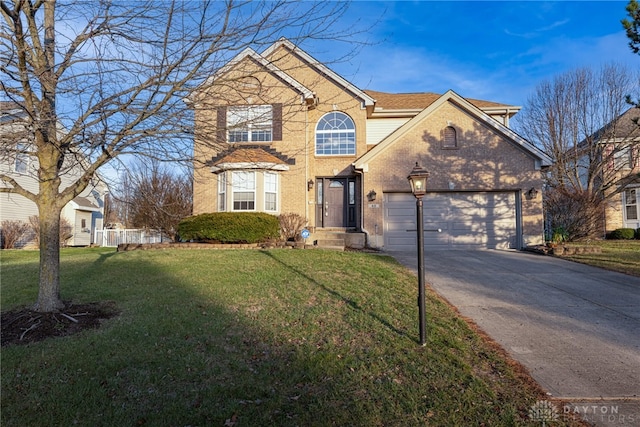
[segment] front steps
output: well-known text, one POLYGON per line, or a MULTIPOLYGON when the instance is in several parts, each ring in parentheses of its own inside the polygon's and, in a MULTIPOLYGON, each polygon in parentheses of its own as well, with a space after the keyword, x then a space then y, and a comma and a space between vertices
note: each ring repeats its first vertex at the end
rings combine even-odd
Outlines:
POLYGON ((345 248, 360 249, 365 248, 365 234, 361 232, 358 232, 343 228, 325 228, 321 229, 317 227, 308 240, 307 244, 312 243, 316 248, 338 250, 345 250, 345 248))

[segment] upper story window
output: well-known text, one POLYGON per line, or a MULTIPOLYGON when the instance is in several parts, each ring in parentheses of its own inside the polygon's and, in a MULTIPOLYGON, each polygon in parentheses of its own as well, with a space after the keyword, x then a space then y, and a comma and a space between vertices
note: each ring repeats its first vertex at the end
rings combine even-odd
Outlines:
POLYGON ((273 140, 273 107, 270 105, 247 105, 243 106, 238 106, 228 107, 227 112, 227 118, 228 142, 269 142, 273 140))
POLYGON ((456 129, 452 126, 447 126, 442 133, 442 143, 441 147, 444 149, 453 149, 458 148, 457 133, 456 129))
POLYGON ((16 150, 14 168, 15 173, 27 173, 29 164, 28 144, 22 143, 17 143, 16 146, 16 150))
POLYGON ((316 155, 354 155, 356 151, 355 125, 352 119, 347 115, 341 112, 332 112, 323 116, 319 121, 316 128, 316 155))
POLYGON ((616 169, 625 169, 627 168, 632 169, 634 165, 634 160, 633 151, 631 147, 623 147, 618 151, 614 153, 614 163, 616 169))

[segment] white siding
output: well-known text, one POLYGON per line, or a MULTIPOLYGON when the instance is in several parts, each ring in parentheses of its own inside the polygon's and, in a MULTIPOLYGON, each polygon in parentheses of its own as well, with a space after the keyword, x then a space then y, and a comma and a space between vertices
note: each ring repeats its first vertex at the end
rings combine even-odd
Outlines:
POLYGON ((367 144, 373 145, 377 144, 394 131, 411 119, 409 118, 387 118, 383 119, 369 119, 366 123, 366 140, 367 144))

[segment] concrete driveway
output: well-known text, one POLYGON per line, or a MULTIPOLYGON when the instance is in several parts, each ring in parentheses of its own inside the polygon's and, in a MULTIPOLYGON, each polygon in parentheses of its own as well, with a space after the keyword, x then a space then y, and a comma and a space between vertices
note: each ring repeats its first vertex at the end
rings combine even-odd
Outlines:
MULTIPOLYGON (((561 410, 575 412, 594 425, 640 425, 640 278, 607 271, 552 257, 516 251, 485 250, 481 251, 425 251, 425 281, 460 311, 462 315, 471 318, 515 359, 527 367, 534 379, 553 397, 571 402, 561 410)), ((389 253, 412 270, 417 271, 416 252, 410 253, 389 253)))

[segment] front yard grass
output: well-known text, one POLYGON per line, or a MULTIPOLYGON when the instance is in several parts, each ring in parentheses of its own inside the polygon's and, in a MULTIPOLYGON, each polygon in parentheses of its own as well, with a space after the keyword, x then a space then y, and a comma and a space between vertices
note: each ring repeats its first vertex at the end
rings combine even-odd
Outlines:
POLYGON ((604 240, 600 241, 593 241, 588 244, 598 246, 602 249, 602 253, 589 253, 566 256, 564 258, 606 269, 616 271, 635 276, 640 277, 640 240, 604 240))
MULTIPOLYGON (((417 278, 389 257, 363 253, 310 250, 169 250, 122 252, 99 248, 95 249, 66 249, 62 251, 62 297, 75 302, 113 301, 121 314, 104 322, 100 328, 65 337, 2 348, 1 426, 263 426, 413 426, 496 426, 541 425, 529 418, 529 409, 545 395, 517 365, 505 358, 501 350, 481 337, 432 291, 428 292, 428 346, 417 345, 417 278)), ((2 251, 1 311, 35 302, 37 291, 38 252, 2 251)), ((561 416, 553 425, 575 425, 561 416)))

